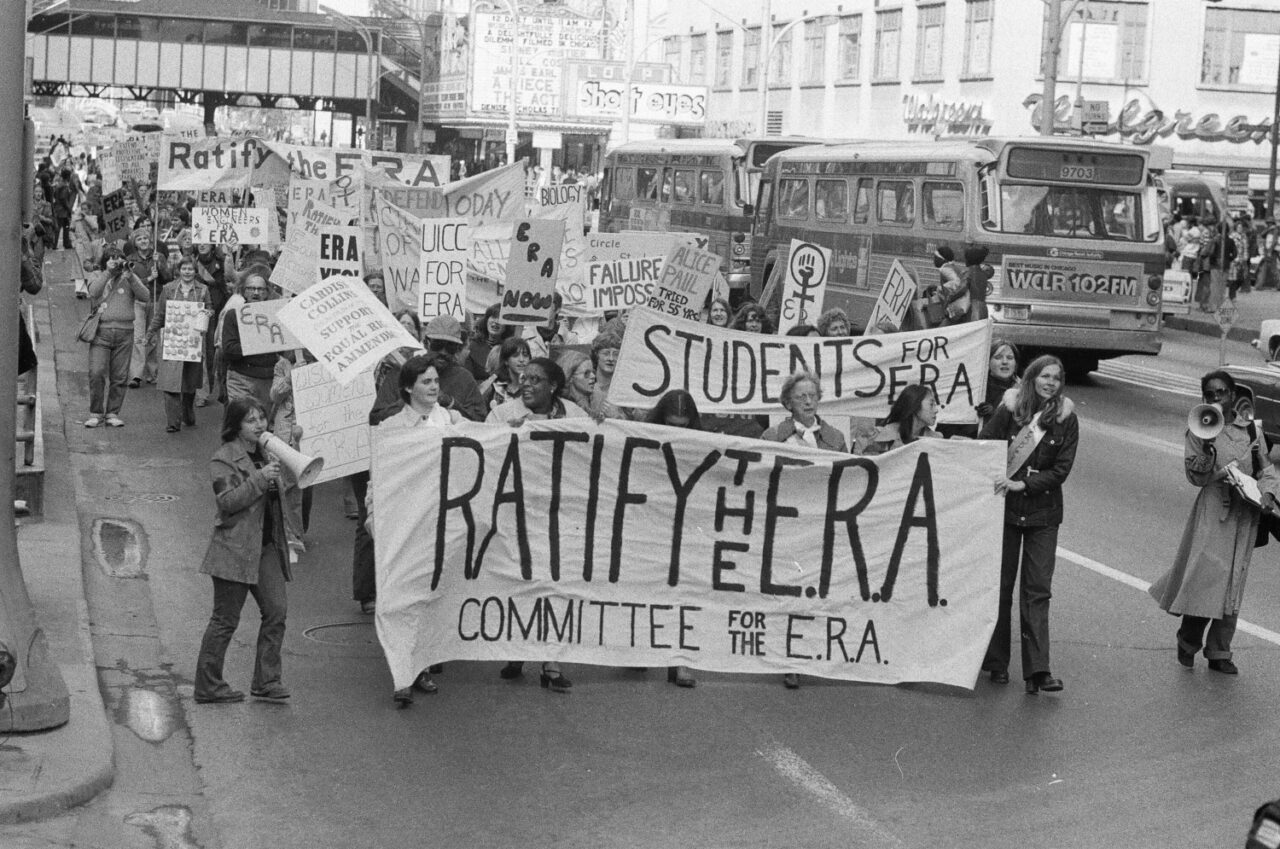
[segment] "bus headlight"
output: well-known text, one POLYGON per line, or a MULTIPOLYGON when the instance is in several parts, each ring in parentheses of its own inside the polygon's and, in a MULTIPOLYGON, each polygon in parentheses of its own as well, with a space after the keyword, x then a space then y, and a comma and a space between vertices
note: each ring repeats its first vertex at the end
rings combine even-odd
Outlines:
POLYGON ((1146 299, 1149 306, 1155 307, 1161 302, 1161 293, 1158 291, 1150 291, 1148 294, 1146 299))
POLYGON ((1147 282, 1148 289, 1152 291, 1159 291, 1163 289, 1163 278, 1159 275, 1153 275, 1148 275, 1147 282))

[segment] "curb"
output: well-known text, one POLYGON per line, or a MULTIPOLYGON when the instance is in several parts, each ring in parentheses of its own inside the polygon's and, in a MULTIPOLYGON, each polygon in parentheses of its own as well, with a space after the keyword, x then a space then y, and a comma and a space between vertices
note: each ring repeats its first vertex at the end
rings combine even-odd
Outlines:
MULTIPOLYGON (((1166 316, 1163 320, 1163 326, 1170 329, 1185 331, 1215 338, 1221 338, 1221 329, 1216 320, 1193 318, 1189 316, 1166 316)), ((1232 326, 1226 335, 1229 340, 1249 344, 1259 337, 1259 329, 1237 324, 1232 326)))

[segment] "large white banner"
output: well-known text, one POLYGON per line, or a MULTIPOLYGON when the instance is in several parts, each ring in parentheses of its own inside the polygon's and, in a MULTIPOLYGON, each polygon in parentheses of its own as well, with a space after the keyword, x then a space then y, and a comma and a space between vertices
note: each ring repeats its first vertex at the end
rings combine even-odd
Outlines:
POLYGON ((925 440, 873 459, 630 422, 558 420, 511 428, 487 425, 373 431, 371 466, 377 558, 377 629, 396 687, 406 687, 427 665, 452 660, 552 659, 620 667, 683 665, 714 671, 797 673, 884 683, 928 681, 972 688, 996 621, 1004 505, 990 482, 1003 473, 1006 448, 1001 442, 925 440))
POLYGON ((977 420, 974 406, 985 398, 991 329, 989 321, 967 323, 941 328, 864 337, 786 337, 735 331, 670 317, 642 307, 629 319, 608 399, 619 406, 650 408, 667 390, 689 390, 701 412, 753 414, 783 412, 778 398, 782 383, 793 372, 804 367, 820 376, 823 391, 819 409, 822 414, 882 417, 902 389, 913 384, 932 386, 940 405, 940 422, 969 424, 977 420))
POLYGON ((346 176, 356 178, 363 167, 369 167, 382 172, 390 179, 405 186, 439 186, 448 183, 450 178, 451 160, 448 155, 424 155, 355 149, 308 147, 267 140, 258 140, 265 149, 284 160, 290 173, 310 180, 333 181, 346 176))
POLYGON ((295 366, 291 371, 296 420, 303 433, 299 449, 305 455, 324 458, 324 467, 313 483, 320 483, 368 470, 369 464, 369 434, 368 415, 376 397, 372 371, 362 372, 345 386, 338 383, 319 362, 295 366))
POLYGON ((270 155, 270 151, 262 146, 261 140, 250 137, 236 138, 222 138, 214 137, 195 139, 165 137, 160 141, 158 189, 193 191, 221 188, 247 188, 251 175, 270 155))

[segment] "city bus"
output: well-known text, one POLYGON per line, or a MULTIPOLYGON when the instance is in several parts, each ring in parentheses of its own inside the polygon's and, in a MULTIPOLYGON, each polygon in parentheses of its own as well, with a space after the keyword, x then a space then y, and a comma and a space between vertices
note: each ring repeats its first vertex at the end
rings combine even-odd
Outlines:
POLYGON ((832 249, 825 306, 841 306, 863 327, 895 260, 900 260, 919 285, 939 279, 931 259, 937 247, 949 244, 959 261, 968 245, 985 245, 995 273, 989 284, 988 304, 998 335, 1030 351, 1056 351, 1076 379, 1096 368, 1099 360, 1128 353, 1159 353, 1164 259, 1162 222, 1146 149, 1079 139, 1033 138, 980 138, 856 143, 792 149, 775 155, 764 168, 753 220, 751 296, 776 302, 781 286, 767 284, 784 265, 793 238, 832 249))
POLYGON ((701 233, 708 238, 707 249, 718 254, 735 303, 750 281, 750 230, 752 206, 764 164, 773 154, 802 145, 817 144, 818 138, 769 137, 756 139, 665 139, 632 142, 615 148, 605 156, 601 195, 599 228, 602 233, 635 230, 701 233))

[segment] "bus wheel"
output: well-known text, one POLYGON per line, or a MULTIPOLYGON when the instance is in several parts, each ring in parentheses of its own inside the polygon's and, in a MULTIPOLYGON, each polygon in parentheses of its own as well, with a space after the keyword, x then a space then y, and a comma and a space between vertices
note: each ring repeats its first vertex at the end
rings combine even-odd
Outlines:
POLYGON ((1068 383, 1083 383, 1087 381, 1089 374, 1098 368, 1099 360, 1095 357, 1081 356, 1064 357, 1065 376, 1068 383))

